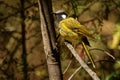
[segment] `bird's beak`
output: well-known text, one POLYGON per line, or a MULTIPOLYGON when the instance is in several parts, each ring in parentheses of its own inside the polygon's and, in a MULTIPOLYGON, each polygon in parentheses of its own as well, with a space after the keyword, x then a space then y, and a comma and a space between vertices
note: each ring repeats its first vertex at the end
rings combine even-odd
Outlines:
POLYGON ((56 15, 56 13, 55 12, 51 12, 51 14, 56 15))

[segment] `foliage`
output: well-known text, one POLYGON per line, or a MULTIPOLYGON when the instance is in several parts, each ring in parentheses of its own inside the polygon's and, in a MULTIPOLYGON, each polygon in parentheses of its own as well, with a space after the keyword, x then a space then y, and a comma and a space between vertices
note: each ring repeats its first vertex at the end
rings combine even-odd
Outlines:
POLYGON ((114 72, 111 73, 111 74, 107 76, 105 80, 120 80, 120 72, 118 71, 114 72))
POLYGON ((115 26, 115 29, 113 35, 113 39, 111 43, 112 44, 108 46, 112 49, 114 49, 118 48, 119 49, 120 44, 119 46, 120 40, 120 22, 117 22, 115 26))

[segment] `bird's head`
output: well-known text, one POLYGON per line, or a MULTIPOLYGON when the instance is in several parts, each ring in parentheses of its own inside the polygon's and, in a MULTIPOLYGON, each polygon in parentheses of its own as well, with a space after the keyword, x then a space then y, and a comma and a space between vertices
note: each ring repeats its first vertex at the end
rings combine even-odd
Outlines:
POLYGON ((68 15, 67 14, 64 10, 59 10, 53 13, 54 15, 55 13, 56 21, 59 22, 64 19, 66 19, 68 15))

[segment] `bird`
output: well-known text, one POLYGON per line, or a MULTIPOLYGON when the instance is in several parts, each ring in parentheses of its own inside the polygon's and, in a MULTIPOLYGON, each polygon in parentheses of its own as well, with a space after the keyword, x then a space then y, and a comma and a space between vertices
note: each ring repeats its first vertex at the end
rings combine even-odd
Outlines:
POLYGON ((83 48, 84 48, 85 52, 92 64, 93 68, 95 68, 95 64, 91 54, 89 52, 87 46, 90 46, 90 44, 88 40, 88 38, 94 38, 93 35, 91 35, 87 29, 86 30, 85 26, 81 25, 79 21, 76 21, 78 20, 72 17, 69 17, 67 13, 63 10, 59 10, 55 12, 54 13, 56 17, 56 22, 58 25, 58 30, 60 37, 62 37, 64 40, 69 42, 73 44, 75 43, 79 43, 82 44, 83 48))

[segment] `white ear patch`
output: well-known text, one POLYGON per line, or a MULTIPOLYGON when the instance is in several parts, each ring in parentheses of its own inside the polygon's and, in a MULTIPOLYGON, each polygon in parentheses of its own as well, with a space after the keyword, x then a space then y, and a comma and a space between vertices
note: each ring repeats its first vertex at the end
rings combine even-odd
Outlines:
POLYGON ((64 20, 67 16, 64 14, 61 15, 64 20))

